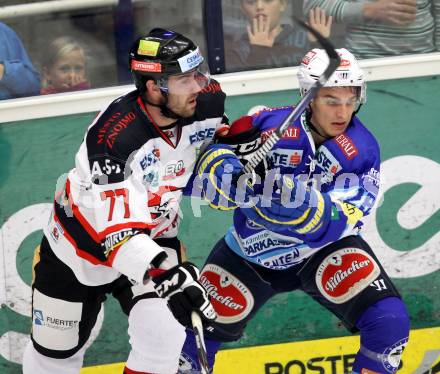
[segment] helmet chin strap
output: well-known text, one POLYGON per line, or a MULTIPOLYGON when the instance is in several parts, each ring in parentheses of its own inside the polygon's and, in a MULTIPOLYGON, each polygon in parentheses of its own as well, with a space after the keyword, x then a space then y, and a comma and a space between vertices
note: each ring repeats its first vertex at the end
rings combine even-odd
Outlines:
POLYGON ((360 103, 357 109, 353 112, 352 118, 352 120, 354 116, 357 115, 357 114, 361 108, 363 104, 361 103, 360 103))
POLYGON ((152 106, 160 108, 161 112, 165 117, 173 119, 177 119, 181 118, 181 116, 174 112, 169 108, 167 107, 168 101, 168 94, 164 92, 161 89, 162 96, 165 100, 164 102, 160 104, 156 104, 149 101, 144 91, 143 98, 145 102, 152 106))
POLYGON ((319 131, 318 130, 313 124, 311 120, 312 114, 312 110, 309 105, 308 111, 307 109, 306 114, 306 122, 307 124, 310 128, 313 131, 321 137, 326 140, 330 139, 331 137, 332 136, 327 136, 319 131))

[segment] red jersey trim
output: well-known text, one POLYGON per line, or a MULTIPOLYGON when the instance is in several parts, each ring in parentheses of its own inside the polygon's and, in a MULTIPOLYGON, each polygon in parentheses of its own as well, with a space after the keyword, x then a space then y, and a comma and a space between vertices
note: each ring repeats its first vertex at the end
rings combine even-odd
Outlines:
POLYGON ((182 131, 182 127, 178 125, 177 126, 176 145, 173 144, 173 143, 157 124, 149 113, 146 107, 141 98, 142 97, 138 97, 137 101, 142 110, 147 116, 151 123, 164 141, 169 145, 175 149, 178 145, 181 138, 182 131))
POLYGON ((108 259, 104 262, 99 260, 95 257, 90 254, 86 251, 79 248, 76 242, 66 229, 62 224, 56 215, 54 215, 54 219, 62 228, 64 232, 63 235, 70 243, 75 249, 76 254, 81 258, 95 265, 102 265, 110 267, 117 252, 118 248, 112 251, 108 259))

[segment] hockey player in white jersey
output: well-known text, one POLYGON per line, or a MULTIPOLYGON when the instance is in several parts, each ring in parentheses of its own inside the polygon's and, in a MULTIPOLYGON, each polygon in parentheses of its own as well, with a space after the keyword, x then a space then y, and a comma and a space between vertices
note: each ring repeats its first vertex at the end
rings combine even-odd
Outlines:
POLYGON ((169 374, 177 372, 179 356, 185 337, 185 326, 190 326, 190 312, 195 309, 205 322, 214 320, 216 315, 205 291, 197 281, 199 273, 194 265, 186 261, 177 235, 180 215, 179 206, 182 193, 192 173, 197 155, 204 143, 210 141, 218 127, 227 122, 224 112, 225 95, 218 83, 211 79, 205 62, 198 48, 191 40, 176 32, 162 29, 154 29, 134 43, 129 56, 130 67, 137 89, 115 100, 98 115, 87 131, 75 159, 75 168, 69 172, 65 185, 56 195, 50 220, 44 230, 44 236, 35 257, 32 302, 32 334, 23 359, 24 374, 78 374, 82 365, 85 346, 107 293, 117 298, 128 317, 131 349, 124 372, 128 374, 154 373, 169 374))
MULTIPOLYGON (((220 209, 235 209, 233 225, 212 250, 202 270, 200 281, 213 298, 212 302, 218 316, 216 322, 210 324, 205 334, 208 357, 211 367, 220 343, 234 341, 241 337, 247 323, 270 298, 279 293, 300 290, 306 293, 332 313, 351 331, 360 331, 360 347, 353 365, 353 374, 389 374, 397 371, 402 353, 408 341, 409 317, 397 290, 381 265, 373 250, 361 237, 362 217, 370 213, 377 196, 379 185, 380 152, 377 141, 356 115, 360 105, 366 101, 366 87, 362 72, 354 56, 345 49, 339 49, 341 64, 298 119, 291 123, 281 138, 269 152, 264 163, 257 166, 260 182, 239 190, 239 178, 243 165, 292 111, 291 107, 267 108, 251 116, 244 116, 233 123, 226 135, 217 137, 201 156, 196 168, 203 184, 203 191, 210 204, 220 209)), ((328 58, 324 50, 314 49, 304 56, 298 73, 301 95, 305 94, 323 73, 328 63, 328 58)), ((181 356, 188 366, 199 367, 190 334, 181 356)))

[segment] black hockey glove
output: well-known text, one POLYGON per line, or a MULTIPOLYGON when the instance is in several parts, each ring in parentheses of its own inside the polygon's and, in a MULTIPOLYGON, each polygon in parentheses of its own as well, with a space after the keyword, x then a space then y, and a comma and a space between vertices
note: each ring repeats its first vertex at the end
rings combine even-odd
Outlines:
POLYGON ((204 288, 197 280, 199 277, 199 271, 195 265, 189 262, 185 262, 166 271, 154 270, 150 270, 149 273, 155 285, 154 288, 159 296, 166 299, 169 307, 174 316, 183 326, 191 328, 191 312, 195 310, 205 322, 209 323, 214 321, 217 316, 215 311, 204 288))

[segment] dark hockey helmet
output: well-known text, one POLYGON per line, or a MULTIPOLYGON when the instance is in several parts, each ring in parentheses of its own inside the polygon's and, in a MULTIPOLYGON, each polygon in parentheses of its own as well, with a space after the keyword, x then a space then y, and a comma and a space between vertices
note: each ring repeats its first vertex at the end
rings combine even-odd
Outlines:
POLYGON ((185 74, 192 71, 196 72, 195 78, 201 88, 206 87, 209 83, 210 77, 207 65, 198 48, 191 40, 177 32, 160 28, 154 28, 148 34, 137 39, 130 50, 129 57, 129 66, 134 78, 135 85, 139 90, 143 91, 147 80, 153 79, 163 91, 168 92, 168 77, 172 75, 178 75, 185 74))

